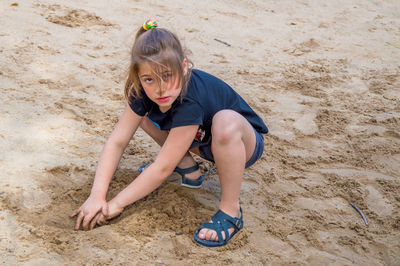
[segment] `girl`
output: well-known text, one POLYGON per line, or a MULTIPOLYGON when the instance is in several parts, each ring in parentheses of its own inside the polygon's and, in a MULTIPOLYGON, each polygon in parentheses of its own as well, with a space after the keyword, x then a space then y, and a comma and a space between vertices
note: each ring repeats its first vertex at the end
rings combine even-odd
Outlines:
POLYGON ((181 174, 183 186, 200 187, 203 180, 198 165, 191 156, 190 151, 205 159, 214 162, 217 166, 221 187, 221 198, 218 212, 206 223, 200 226, 194 235, 194 241, 201 245, 212 247, 225 245, 243 226, 243 216, 239 201, 239 195, 244 169, 251 165, 261 157, 264 147, 263 133, 267 133, 268 129, 260 118, 235 91, 222 81, 215 77, 202 71, 193 69, 176 36, 168 30, 159 28, 156 22, 147 20, 137 32, 131 55, 131 63, 125 88, 126 106, 124 111, 101 153, 92 189, 89 198, 71 216, 77 216, 75 229, 91 229, 120 214, 124 208, 149 194, 159 186, 174 172, 181 174), (111 180, 124 150, 139 126, 146 132, 160 145, 161 149, 154 162, 145 168, 141 167, 139 176, 129 185, 110 201, 106 203, 106 194, 111 180))

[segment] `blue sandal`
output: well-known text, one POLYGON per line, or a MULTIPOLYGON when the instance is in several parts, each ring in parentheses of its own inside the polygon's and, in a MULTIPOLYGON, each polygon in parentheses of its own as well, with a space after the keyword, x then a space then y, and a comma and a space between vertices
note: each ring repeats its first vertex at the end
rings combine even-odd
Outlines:
POLYGON ((232 217, 220 210, 211 218, 212 222, 207 222, 203 224, 198 228, 194 234, 193 239, 195 242, 203 246, 210 247, 220 247, 226 245, 230 240, 237 232, 243 228, 243 217, 242 208, 240 208, 240 218, 232 217), (199 238, 198 234, 202 228, 212 229, 216 231, 218 237, 218 241, 207 240, 199 238), (229 235, 228 229, 234 228, 234 231, 229 235), (223 240, 222 233, 223 230, 225 233, 225 240, 223 240))
MULTIPOLYGON (((194 180, 186 179, 185 175, 196 171, 199 169, 199 165, 196 161, 196 165, 193 166, 188 168, 182 168, 176 167, 173 172, 173 174, 169 177, 168 177, 167 181, 171 182, 180 183, 181 185, 182 186, 192 188, 201 188, 204 177, 208 172, 205 174, 201 175, 198 179, 194 180), (179 175, 178 179, 175 174, 175 173, 179 175)), ((138 168, 138 172, 141 173, 145 170, 144 169, 151 163, 147 163, 142 165, 138 168)))

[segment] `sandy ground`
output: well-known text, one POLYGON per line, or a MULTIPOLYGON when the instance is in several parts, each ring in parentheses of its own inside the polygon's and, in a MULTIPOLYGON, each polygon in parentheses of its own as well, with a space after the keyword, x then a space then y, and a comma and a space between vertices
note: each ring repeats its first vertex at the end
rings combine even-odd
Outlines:
MULTIPOLYGON (((249 264, 336 265, 400 265, 400 4, 398 0, 280 1, 246 0, 220 1, 106 1, 14 1, 2 0, 0 4, 0 227, 0 264, 53 265, 57 264, 74 265, 130 265, 249 264), (231 84, 262 117, 270 128, 270 134, 266 135, 264 156, 245 172, 240 202, 244 210, 245 228, 227 247, 212 250, 197 246, 191 240, 194 230, 217 210, 220 189, 216 173, 209 174, 201 190, 193 190, 166 184, 144 199, 132 205, 117 219, 92 231, 73 231, 74 220, 67 216, 85 200, 89 193, 99 153, 123 109, 123 88, 133 36, 140 24, 150 16, 180 36, 197 68, 210 72, 231 84), (356 204, 365 214, 369 223, 368 228, 349 202, 356 204)), ((110 191, 110 197, 136 177, 138 166, 153 159, 159 149, 141 130, 131 141, 116 173, 110 191)), ((199 159, 205 171, 213 165, 199 159)))

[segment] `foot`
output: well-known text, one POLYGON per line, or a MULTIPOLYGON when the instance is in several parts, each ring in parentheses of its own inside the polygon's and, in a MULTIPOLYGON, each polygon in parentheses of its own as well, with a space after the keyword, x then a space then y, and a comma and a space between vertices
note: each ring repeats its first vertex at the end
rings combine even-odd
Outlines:
POLYGON ((207 247, 220 247, 226 245, 231 239, 235 234, 243 228, 243 220, 242 209, 240 209, 240 217, 235 217, 221 210, 214 214, 210 222, 204 223, 197 229, 193 236, 193 240, 198 244, 207 247))
MULTIPOLYGON (((182 169, 186 169, 192 167, 196 165, 196 163, 193 159, 193 161, 189 160, 182 160, 178 165, 178 167, 182 169)), ((200 177, 201 173, 200 169, 199 169, 195 171, 190 173, 187 173, 183 176, 186 178, 192 180, 196 180, 200 177)))
MULTIPOLYGON (((198 235, 200 239, 211 240, 209 241, 214 241, 218 242, 219 241, 218 236, 216 231, 211 229, 205 228, 204 228, 199 231, 198 235)), ((227 214, 231 216, 236 218, 240 218, 240 210, 237 210, 239 211, 233 213, 225 212, 227 214)), ((234 227, 228 229, 229 236, 235 231, 234 227)), ((225 232, 223 230, 221 233, 223 240, 227 239, 226 238, 225 232)), ((214 222, 210 221, 208 222, 212 223, 214 222)))

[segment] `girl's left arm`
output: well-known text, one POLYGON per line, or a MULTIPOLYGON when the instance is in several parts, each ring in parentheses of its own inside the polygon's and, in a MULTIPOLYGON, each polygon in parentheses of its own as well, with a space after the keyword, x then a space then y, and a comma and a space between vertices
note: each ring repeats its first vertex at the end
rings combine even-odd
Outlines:
POLYGON ((188 150, 197 132, 199 125, 191 125, 189 126, 185 126, 174 128, 170 131, 166 140, 154 162, 144 171, 129 185, 114 198, 109 202, 110 212, 107 219, 113 218, 115 216, 126 206, 146 196, 162 184, 173 171, 188 150), (112 209, 118 210, 114 216, 112 209))

